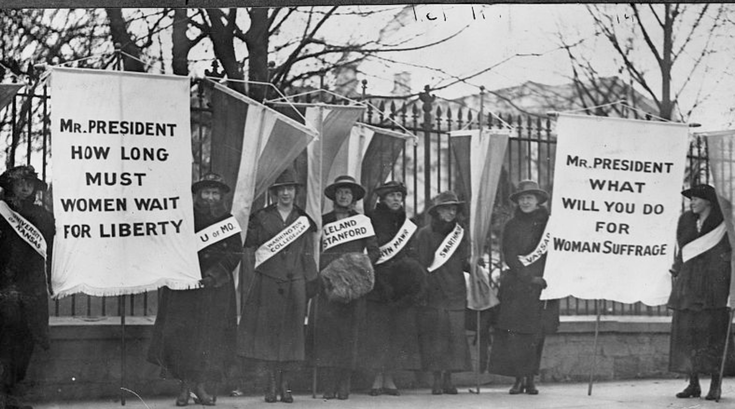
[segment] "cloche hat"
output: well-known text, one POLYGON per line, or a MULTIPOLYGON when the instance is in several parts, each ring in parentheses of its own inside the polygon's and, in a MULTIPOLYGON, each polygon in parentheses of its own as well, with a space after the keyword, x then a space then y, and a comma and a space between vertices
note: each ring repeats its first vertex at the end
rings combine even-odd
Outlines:
POLYGON ((389 181, 378 187, 374 190, 376 195, 381 198, 390 193, 397 192, 401 192, 405 198, 407 193, 407 189, 403 183, 396 181, 389 181))
POLYGON ((220 175, 215 173, 207 173, 198 181, 193 184, 191 188, 193 194, 204 188, 209 187, 213 187, 221 189, 223 193, 227 193, 231 190, 229 186, 224 182, 224 178, 220 175))
POLYGON ((365 190, 362 186, 358 184, 352 176, 344 175, 335 178, 334 182, 330 185, 325 188, 324 193, 326 197, 332 200, 335 200, 335 194, 337 189, 341 187, 347 187, 351 189, 353 194, 353 199, 355 202, 361 199, 365 196, 365 190))
POLYGON ((537 196, 539 200, 539 205, 547 201, 550 195, 544 190, 540 189, 539 185, 536 181, 530 180, 524 180, 519 182, 518 186, 518 190, 510 196, 510 200, 517 204, 520 196, 524 194, 533 194, 537 196))
MULTIPOLYGON (((436 209, 441 206, 454 205, 459 205, 464 203, 463 201, 459 201, 458 196, 452 191, 444 191, 435 196, 432 201, 432 206, 428 209, 428 213, 435 216, 436 209)), ((457 209, 461 211, 461 208, 457 209)))
POLYGON ((697 197, 703 199, 716 203, 717 201, 717 194, 715 190, 711 185, 705 184, 699 184, 692 187, 681 192, 682 195, 690 199, 693 197, 697 197))
POLYGON ((273 184, 269 189, 275 189, 282 186, 299 186, 302 184, 297 180, 295 172, 291 169, 286 169, 280 174, 273 184))
POLYGON ((0 186, 4 190, 8 191, 12 189, 12 185, 17 181, 22 180, 29 180, 34 183, 36 191, 41 191, 45 190, 47 186, 45 182, 38 178, 38 175, 32 165, 21 165, 8 169, 0 175, 0 186))

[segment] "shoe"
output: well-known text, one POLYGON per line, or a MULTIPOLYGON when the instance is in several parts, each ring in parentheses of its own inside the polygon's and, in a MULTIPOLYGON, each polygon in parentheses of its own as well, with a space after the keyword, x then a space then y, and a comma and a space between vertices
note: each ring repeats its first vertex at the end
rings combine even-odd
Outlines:
POLYGON ((709 391, 705 398, 707 400, 714 400, 719 401, 721 394, 721 389, 719 379, 719 374, 712 376, 710 387, 709 391))
POLYGON ((180 389, 180 392, 176 399, 175 404, 176 406, 180 407, 187 406, 189 403, 190 392, 187 386, 182 381, 180 389))
POLYGON ((194 395, 194 400, 193 398, 195 404, 199 404, 205 406, 214 406, 217 398, 209 394, 205 390, 203 384, 197 384, 195 388, 194 395))
POLYGON ((539 392, 535 385, 533 376, 530 376, 525 378, 524 386, 525 392, 526 394, 533 395, 537 395, 539 392))
POLYGON ((382 390, 384 394, 391 396, 400 396, 400 393, 398 389, 394 388, 385 388, 382 390))
POLYGON ((378 396, 382 394, 384 392, 382 388, 373 388, 369 391, 369 395, 372 396, 378 396))
POLYGON ((442 390, 444 394, 456 395, 458 392, 457 388, 452 384, 451 376, 451 372, 445 372, 444 374, 443 381, 442 390))
POLYGON ((524 384, 522 376, 521 378, 517 377, 513 385, 509 391, 509 394, 514 395, 520 394, 524 392, 524 384))
POLYGON ((432 395, 440 395, 443 393, 442 382, 441 373, 439 372, 434 372, 433 377, 434 378, 433 382, 432 391, 432 395))
POLYGON ((348 400, 350 391, 351 377, 349 373, 340 379, 338 386, 337 399, 342 400, 348 400))
POLYGON ((331 391, 326 391, 323 395, 323 399, 327 400, 331 400, 336 398, 336 396, 335 392, 331 391))
POLYGON ((245 392, 242 389, 238 388, 230 392, 230 396, 233 397, 240 397, 245 396, 245 392))
POLYGON ((264 401, 268 403, 273 403, 277 402, 277 395, 275 373, 270 369, 267 373, 267 384, 265 388, 264 397, 264 401))
POLYGON ((283 381, 281 384, 281 402, 288 403, 293 403, 294 400, 290 389, 289 386, 288 382, 283 381))
POLYGON ((693 397, 697 398, 701 396, 701 388, 699 384, 697 382, 696 384, 690 383, 683 391, 676 394, 677 399, 678 398, 688 398, 693 397))

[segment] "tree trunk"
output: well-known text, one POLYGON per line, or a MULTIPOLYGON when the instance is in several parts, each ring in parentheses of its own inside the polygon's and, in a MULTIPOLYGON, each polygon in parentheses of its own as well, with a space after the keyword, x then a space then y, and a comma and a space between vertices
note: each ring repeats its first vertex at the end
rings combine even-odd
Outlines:
MULTIPOLYGON (((249 12, 251 23, 250 27, 246 34, 246 41, 249 56, 248 61, 248 77, 250 81, 269 82, 268 73, 268 31, 269 25, 267 8, 252 7, 249 12)), ((266 86, 251 85, 249 96, 258 101, 264 101, 268 91, 266 86)))
POLYGON ((673 35, 673 28, 674 18, 672 15, 670 4, 665 4, 665 17, 663 31, 663 45, 662 60, 660 65, 660 69, 662 78, 662 88, 660 114, 661 117, 668 120, 672 120, 673 103, 671 100, 671 81, 672 59, 673 35))
MULTIPOLYGON (((207 13, 209 17, 211 26, 211 32, 210 36, 213 46, 215 55, 222 66, 226 74, 229 79, 236 80, 229 83, 229 87, 239 92, 245 94, 245 87, 243 83, 238 81, 244 79, 241 67, 237 60, 234 48, 234 30, 223 22, 225 15, 220 9, 207 9, 207 13)), ((237 13, 236 9, 231 9, 230 13, 237 13)))
POLYGON ((140 60, 142 52, 140 48, 136 45, 127 31, 127 21, 123 18, 121 9, 117 8, 106 8, 105 10, 108 17, 111 36, 115 44, 119 44, 120 50, 127 54, 122 56, 123 66, 123 71, 146 72, 145 65, 140 60))
POLYGON ((189 19, 187 15, 187 9, 181 8, 176 8, 174 11, 174 18, 172 36, 172 51, 173 59, 172 63, 173 73, 177 75, 187 76, 189 74, 188 67, 188 54, 190 49, 189 40, 186 33, 188 28, 189 19))

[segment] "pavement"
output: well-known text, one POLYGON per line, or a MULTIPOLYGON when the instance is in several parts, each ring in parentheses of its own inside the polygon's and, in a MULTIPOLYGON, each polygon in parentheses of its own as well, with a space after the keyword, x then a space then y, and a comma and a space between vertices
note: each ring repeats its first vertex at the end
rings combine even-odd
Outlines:
MULTIPOLYGON (((471 393, 468 387, 461 388, 458 395, 431 396, 429 389, 403 390, 398 397, 384 395, 375 397, 369 396, 363 391, 351 394, 348 400, 324 400, 320 398, 313 399, 311 394, 294 394, 294 404, 276 403, 265 403, 262 396, 228 397, 219 397, 214 408, 279 409, 296 408, 342 409, 404 409, 413 408, 428 409, 441 408, 464 409, 484 408, 493 409, 560 409, 564 408, 625 409, 665 408, 670 409, 735 408, 735 379, 725 379, 722 386, 722 397, 719 402, 705 400, 704 398, 677 399, 674 395, 686 386, 686 381, 681 379, 651 380, 638 380, 595 383, 589 396, 587 383, 570 383, 538 384, 540 395, 508 395, 509 385, 492 384, 482 386, 479 394, 471 393)), ((107 400, 60 402, 31 402, 34 409, 109 409, 118 408, 133 409, 175 408, 174 397, 138 397, 132 391, 127 394, 125 406, 118 400, 107 400)), ((705 394, 709 385, 709 379, 702 379, 702 384, 705 394)), ((189 407, 198 408, 202 406, 190 403, 189 407)))

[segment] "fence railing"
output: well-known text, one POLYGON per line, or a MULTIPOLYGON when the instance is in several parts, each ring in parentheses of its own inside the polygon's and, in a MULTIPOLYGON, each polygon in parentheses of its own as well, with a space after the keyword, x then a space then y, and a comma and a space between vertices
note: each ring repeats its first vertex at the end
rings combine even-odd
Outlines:
MULTIPOLYGON (((386 100, 368 97, 363 91, 362 101, 368 103, 362 122, 399 131, 404 129, 418 136, 418 143, 414 145, 407 142, 402 153, 393 168, 392 178, 402 180, 408 188, 406 207, 408 215, 420 215, 431 197, 444 190, 453 189, 457 182, 457 171, 450 151, 449 131, 476 128, 479 122, 478 113, 465 107, 439 100, 426 91, 415 98, 386 100)), ((493 224, 486 242, 489 254, 497 254, 502 227, 512 214, 512 205, 508 199, 518 181, 531 178, 539 181, 542 188, 553 193, 553 175, 556 140, 553 128, 555 124, 551 118, 514 115, 501 115, 487 112, 482 119, 482 123, 495 128, 512 127, 514 132, 509 140, 493 213, 493 224)), ((51 139, 49 98, 47 86, 17 94, 11 104, 0 113, 0 139, 7 145, 4 150, 6 165, 33 164, 45 180, 50 178, 49 160, 51 139)), ((154 316, 157 310, 157 291, 123 297, 95 297, 79 294, 51 302, 51 314, 55 316, 83 316, 90 317, 119 315, 123 306, 127 316, 154 316)), ((210 135, 212 111, 203 88, 196 82, 192 84, 191 101, 192 140, 193 152, 192 176, 196 178, 210 169, 210 135)), ((570 296, 561 302, 562 315, 593 315, 598 312, 608 315, 669 315, 665 306, 648 307, 640 303, 626 304, 610 301, 580 300, 570 296)), ((691 142, 688 158, 687 179, 690 183, 709 180, 706 144, 701 138, 694 138, 691 142)), ((346 102, 335 99, 319 102, 341 104, 346 102)), ((300 102, 318 102, 307 97, 300 102)), ((50 205, 48 198, 43 196, 44 203, 50 205)))

